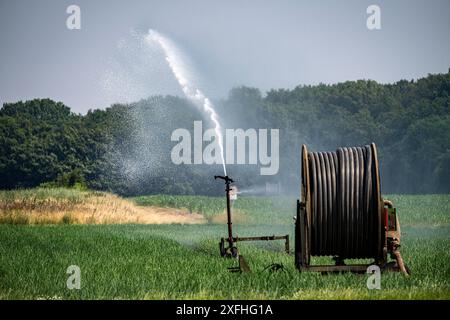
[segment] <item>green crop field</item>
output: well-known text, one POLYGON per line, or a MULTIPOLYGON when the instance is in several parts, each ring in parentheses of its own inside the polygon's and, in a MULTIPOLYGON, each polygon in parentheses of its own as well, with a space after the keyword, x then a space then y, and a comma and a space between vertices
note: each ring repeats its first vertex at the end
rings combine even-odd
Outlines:
MULTIPOLYGON (((283 242, 239 243, 239 247, 252 269, 251 273, 230 273, 227 268, 238 265, 234 259, 224 259, 219 256, 218 242, 221 237, 226 235, 226 226, 218 217, 223 215, 225 203, 223 198, 192 196, 146 196, 130 199, 139 205, 185 208, 192 212, 201 213, 207 218, 207 224, 185 225, 140 225, 136 224, 104 225, 67 224, 29 225, 0 224, 0 299, 233 299, 450 299, 450 195, 388 196, 395 204, 398 210, 403 234, 401 252, 413 275, 407 278, 397 273, 383 273, 380 290, 370 290, 366 288, 367 275, 300 273, 295 269, 293 254, 288 255, 283 252, 283 242), (70 265, 78 265, 81 271, 81 290, 68 290, 66 284, 69 275, 65 272, 70 265), (264 269, 273 263, 283 264, 284 269, 275 273, 264 269)), ((240 197, 233 205, 236 214, 235 233, 240 236, 287 234, 291 235, 291 249, 294 241, 293 217, 295 213, 295 198, 284 197, 264 198, 240 197)), ((0 200, 10 195, 2 193, 0 200)), ((324 262, 325 257, 313 261, 324 262)))

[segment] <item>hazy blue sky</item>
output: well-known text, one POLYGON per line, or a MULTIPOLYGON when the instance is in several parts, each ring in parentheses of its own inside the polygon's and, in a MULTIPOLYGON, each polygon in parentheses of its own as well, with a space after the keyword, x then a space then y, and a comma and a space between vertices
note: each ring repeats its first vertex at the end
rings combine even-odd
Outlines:
POLYGON ((152 94, 180 94, 179 89, 159 56, 148 54, 138 48, 134 33, 144 33, 150 28, 160 31, 177 43, 191 59, 205 92, 214 98, 225 97, 230 87, 243 85, 259 87, 263 91, 273 88, 292 88, 300 84, 332 83, 358 79, 373 79, 380 82, 387 82, 422 77, 430 73, 446 72, 450 66, 450 0, 330 1, 216 1, 212 0, 196 1, 78 1, 44 0, 38 1, 0 0, 0 103, 42 97, 47 97, 63 102, 78 112, 84 112, 90 108, 104 108, 114 101, 123 102, 146 97, 152 94), (66 25, 66 7, 75 3, 81 7, 81 30, 67 30, 66 25), (381 6, 381 30, 369 31, 366 26, 367 8, 371 3, 381 6))

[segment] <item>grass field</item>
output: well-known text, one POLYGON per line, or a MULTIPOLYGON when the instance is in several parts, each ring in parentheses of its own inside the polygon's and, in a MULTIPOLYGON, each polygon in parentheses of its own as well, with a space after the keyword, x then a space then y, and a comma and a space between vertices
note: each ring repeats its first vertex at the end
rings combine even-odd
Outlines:
MULTIPOLYGON (((390 196, 398 209, 402 226, 402 255, 413 273, 409 279, 399 274, 382 274, 381 290, 367 290, 366 285, 367 275, 344 274, 322 275, 314 273, 300 273, 295 269, 293 255, 283 253, 283 242, 240 243, 240 251, 246 258, 252 270, 250 274, 239 274, 227 272, 228 267, 237 265, 236 260, 219 258, 217 240, 226 234, 226 226, 223 222, 224 199, 192 196, 148 196, 129 199, 142 206, 165 206, 183 209, 204 215, 208 222, 204 224, 186 225, 179 224, 163 225, 122 224, 118 225, 63 224, 0 224, 0 299, 7 299, 202 299, 446 299, 450 299, 450 195, 431 195, 427 196, 390 196), (69 290, 66 286, 66 268, 72 264, 81 268, 81 290, 69 290), (263 268, 273 263, 283 264, 284 271, 271 273, 263 268)), ((294 241, 292 218, 295 212, 295 199, 286 197, 274 198, 250 198, 240 197, 233 206, 239 221, 235 225, 235 231, 239 236, 254 235, 289 234, 294 241)), ((0 201, 5 201, 7 195, 0 193, 0 201)), ((322 257, 314 262, 324 262, 322 257)))

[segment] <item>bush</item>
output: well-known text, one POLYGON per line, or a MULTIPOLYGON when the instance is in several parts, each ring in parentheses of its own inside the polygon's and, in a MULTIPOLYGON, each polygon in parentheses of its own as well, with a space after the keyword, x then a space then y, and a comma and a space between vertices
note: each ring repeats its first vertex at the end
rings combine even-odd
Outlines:
POLYGON ((58 175, 55 181, 45 182, 40 184, 40 187, 45 188, 58 188, 56 187, 70 188, 83 191, 83 190, 87 190, 86 182, 83 174, 80 169, 75 169, 68 173, 58 175))

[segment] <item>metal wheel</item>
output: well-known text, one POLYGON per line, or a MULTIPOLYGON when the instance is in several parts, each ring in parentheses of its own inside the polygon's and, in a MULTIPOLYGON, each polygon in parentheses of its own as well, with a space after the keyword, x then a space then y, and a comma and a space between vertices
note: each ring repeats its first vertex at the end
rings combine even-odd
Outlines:
POLYGON ((221 257, 223 257, 227 254, 226 253, 225 245, 223 240, 223 238, 219 244, 219 248, 221 257))
POLYGON ((231 250, 231 254, 233 258, 236 258, 238 255, 238 249, 236 247, 232 247, 231 250))

